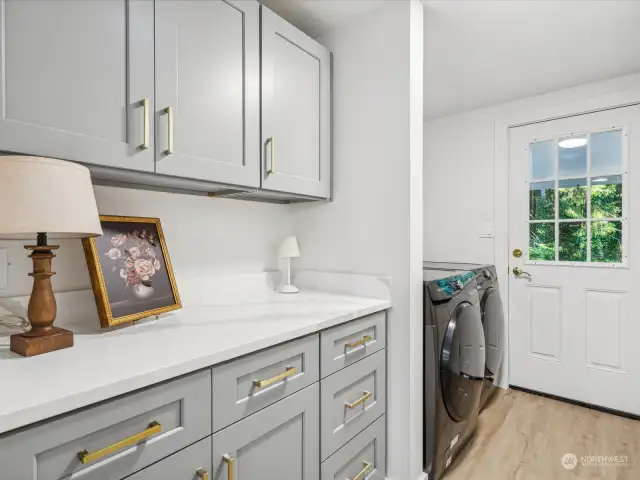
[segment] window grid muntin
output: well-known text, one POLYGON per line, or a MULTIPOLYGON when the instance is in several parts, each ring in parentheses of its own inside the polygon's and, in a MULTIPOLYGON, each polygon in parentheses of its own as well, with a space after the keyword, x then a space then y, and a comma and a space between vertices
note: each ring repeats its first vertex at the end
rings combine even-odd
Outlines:
POLYGON ((528 187, 527 198, 527 212, 525 223, 527 234, 527 246, 525 263, 536 264, 582 266, 601 267, 626 267, 628 262, 627 243, 628 233, 627 226, 628 214, 627 210, 628 158, 628 133, 625 127, 615 126, 610 128, 581 133, 577 132, 555 137, 533 139, 530 143, 528 150, 530 164, 526 183, 528 187), (622 177, 622 217, 591 218, 591 190, 593 177, 614 176, 622 177), (621 153, 622 157, 620 168, 593 174, 591 170, 591 137, 595 134, 620 130, 622 144, 621 153), (592 222, 620 222, 621 233, 620 262, 593 262, 591 256, 592 250, 591 227, 592 222), (559 204, 559 181, 586 178, 587 199, 587 218, 576 219, 560 219, 559 204), (561 223, 586 223, 587 231, 587 261, 559 261, 559 240, 561 223), (582 136, 587 137, 586 152, 587 160, 586 177, 580 177, 576 175, 567 175, 559 176, 559 142, 564 139, 577 137, 582 136), (530 260, 530 224, 546 224, 554 224, 555 246, 555 260, 530 260), (554 182, 554 220, 530 220, 531 202, 531 183, 554 182), (554 178, 548 177, 532 179, 531 174, 532 144, 551 140, 555 143, 554 156, 554 178))

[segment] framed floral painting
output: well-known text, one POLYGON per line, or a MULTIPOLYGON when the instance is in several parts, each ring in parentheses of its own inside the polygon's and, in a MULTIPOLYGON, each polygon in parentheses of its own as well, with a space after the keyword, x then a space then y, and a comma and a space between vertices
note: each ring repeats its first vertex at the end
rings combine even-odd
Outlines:
POLYGON ((103 328, 137 320, 181 308, 181 304, 164 237, 159 219, 115 216, 99 216, 104 235, 94 238, 86 238, 82 240, 101 324, 103 328))

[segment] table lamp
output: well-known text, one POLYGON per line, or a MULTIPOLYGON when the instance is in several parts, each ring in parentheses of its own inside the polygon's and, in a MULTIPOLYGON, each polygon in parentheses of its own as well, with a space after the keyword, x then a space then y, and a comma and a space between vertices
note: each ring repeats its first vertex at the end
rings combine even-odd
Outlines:
POLYGON ((287 258, 287 280, 286 284, 282 285, 279 290, 280 293, 295 293, 299 292, 299 288, 291 284, 291 258, 296 258, 300 257, 300 254, 296 237, 294 236, 290 236, 285 238, 279 249, 279 258, 287 258))
POLYGON ((37 239, 36 244, 23 247, 33 252, 29 255, 33 262, 33 272, 28 274, 34 278, 33 287, 28 306, 28 318, 31 328, 26 333, 10 335, 10 350, 23 356, 32 356, 73 346, 73 332, 53 326, 56 316, 56 302, 50 279, 56 273, 51 270, 52 260, 55 256, 52 251, 58 249, 59 245, 49 245, 47 235, 51 234, 56 238, 75 238, 101 235, 102 231, 89 172, 86 167, 69 162, 45 158, 25 156, 0 156, 0 239, 37 239))

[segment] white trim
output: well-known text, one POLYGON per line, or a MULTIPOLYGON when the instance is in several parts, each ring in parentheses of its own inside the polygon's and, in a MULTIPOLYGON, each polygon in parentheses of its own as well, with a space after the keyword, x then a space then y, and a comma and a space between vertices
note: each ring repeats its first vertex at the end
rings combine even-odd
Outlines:
MULTIPOLYGON (((507 368, 502 368, 497 380, 498 385, 508 389, 509 382, 508 362, 509 354, 509 277, 510 273, 509 230, 509 128, 599 111, 640 104, 640 89, 636 86, 621 91, 620 86, 633 82, 637 86, 639 75, 632 75, 609 82, 603 82, 601 87, 594 85, 577 87, 571 90, 592 95, 590 98, 579 100, 572 94, 573 100, 563 103, 556 102, 563 92, 557 92, 537 98, 537 105, 545 104, 531 114, 523 102, 521 110, 517 108, 520 101, 502 107, 511 110, 505 113, 496 112, 494 123, 494 234, 494 258, 499 281, 504 294, 502 296, 506 317, 505 356, 507 368), (609 90, 599 95, 595 90, 600 88, 609 90), (618 85, 618 91, 611 92, 611 87, 618 85)), ((623 242, 627 244, 628 229, 623 227, 623 242)), ((623 210, 623 217, 628 218, 628 212, 623 210)), ((628 252, 623 252, 623 257, 628 256, 628 252)), ((623 209, 627 208, 624 199, 623 209)))

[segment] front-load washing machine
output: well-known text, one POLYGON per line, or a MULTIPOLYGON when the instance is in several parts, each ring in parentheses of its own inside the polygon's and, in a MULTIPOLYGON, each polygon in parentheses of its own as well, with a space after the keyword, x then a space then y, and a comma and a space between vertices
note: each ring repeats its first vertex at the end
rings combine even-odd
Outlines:
POLYGON ((500 294, 496 270, 494 265, 447 262, 424 262, 423 267, 430 269, 454 271, 474 271, 478 289, 482 321, 485 337, 485 377, 480 405, 480 411, 484 408, 498 388, 495 384, 495 378, 498 374, 504 355, 505 348, 504 335, 504 318, 503 307, 500 294))
POLYGON ((431 270, 424 269, 423 273, 424 293, 424 446, 424 468, 430 479, 439 479, 473 434, 476 428, 485 366, 484 338, 476 280, 474 272, 431 270))

